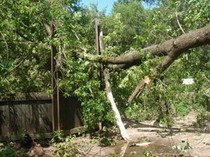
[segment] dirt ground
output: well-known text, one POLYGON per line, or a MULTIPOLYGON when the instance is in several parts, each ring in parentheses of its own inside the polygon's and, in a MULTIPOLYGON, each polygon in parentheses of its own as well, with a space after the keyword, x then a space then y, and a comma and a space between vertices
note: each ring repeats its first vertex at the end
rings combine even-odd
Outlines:
POLYGON ((131 142, 127 143, 120 140, 118 142, 114 147, 100 147, 96 144, 91 144, 93 145, 88 144, 87 146, 82 146, 84 153, 77 156, 96 157, 128 157, 151 156, 169 156, 173 155, 180 156, 205 157, 210 157, 210 131, 208 127, 201 129, 196 129, 193 125, 196 121, 197 116, 196 112, 190 112, 188 116, 181 118, 177 118, 175 123, 171 129, 155 125, 154 127, 154 121, 146 121, 141 123, 137 123, 130 121, 124 121, 127 128, 127 131, 131 139, 131 142), (136 143, 146 142, 146 145, 140 146, 132 146, 136 143))
POLYGON ((201 157, 210 157, 210 131, 208 127, 206 127, 202 129, 196 129, 193 125, 196 121, 197 116, 196 112, 191 112, 188 116, 181 118, 176 119, 175 123, 171 129, 167 129, 163 127, 161 127, 153 126, 154 122, 155 121, 150 121, 144 122, 140 124, 131 124, 127 129, 128 132, 130 136, 133 140, 147 138, 149 138, 152 144, 159 145, 170 147, 168 148, 173 148, 178 147, 178 151, 184 152, 186 156, 201 157))
MULTIPOLYGON (((140 123, 136 123, 129 120, 125 120, 124 122, 131 140, 130 142, 125 142, 119 139, 116 139, 117 145, 110 147, 101 147, 98 142, 95 142, 87 136, 85 137, 79 137, 74 140, 74 142, 79 144, 79 150, 78 157, 140 157, 156 156, 160 157, 164 156, 168 157, 173 155, 178 156, 206 157, 210 157, 210 131, 208 127, 201 129, 196 129, 193 125, 196 121, 197 116, 196 112, 191 112, 188 116, 181 118, 177 118, 175 123, 171 129, 156 125, 153 121, 147 121, 140 123)), ((47 148, 41 148, 43 153, 39 156, 51 157, 56 156, 51 152, 56 148, 51 147, 47 148)), ((36 154, 35 148, 28 153, 31 153, 30 156, 35 156, 36 154)))

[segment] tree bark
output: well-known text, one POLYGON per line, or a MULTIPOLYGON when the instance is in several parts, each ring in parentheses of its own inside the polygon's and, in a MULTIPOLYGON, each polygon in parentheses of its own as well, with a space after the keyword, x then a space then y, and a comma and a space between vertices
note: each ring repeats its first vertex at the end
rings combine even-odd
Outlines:
POLYGON ((166 69, 183 53, 192 48, 193 48, 205 45, 210 43, 210 25, 208 25, 204 27, 184 34, 174 39, 171 39, 166 41, 161 44, 157 45, 153 45, 148 47, 141 50, 141 52, 136 51, 132 51, 124 55, 116 57, 110 57, 98 55, 93 55, 78 53, 76 55, 83 58, 99 62, 103 64, 115 64, 115 65, 111 67, 114 69, 121 68, 125 69, 130 67, 133 65, 138 65, 142 63, 147 59, 152 59, 153 58, 157 56, 167 56, 166 58, 153 69, 152 69, 150 74, 148 77, 150 81, 148 82, 144 80, 146 79, 141 80, 129 98, 128 102, 131 102, 139 93, 141 91, 146 87, 146 85, 151 83, 158 75, 166 69), (148 54, 149 54, 150 57, 148 58, 148 54))
POLYGON ((125 67, 129 67, 132 65, 138 65, 142 63, 147 59, 148 59, 147 55, 150 54, 150 58, 153 58, 157 56, 165 56, 169 55, 170 52, 176 52, 172 55, 177 55, 186 51, 192 48, 193 48, 208 44, 210 43, 210 25, 209 25, 202 28, 192 31, 189 32, 178 37, 177 38, 168 40, 162 43, 157 45, 153 45, 143 49, 139 52, 140 51, 132 51, 128 53, 121 56, 115 57, 110 57, 99 55, 94 55, 82 53, 75 53, 76 56, 86 59, 102 63, 103 64, 118 64, 122 67, 121 68, 125 67))
POLYGON ((180 49, 175 47, 176 48, 173 48, 166 58, 161 62, 154 68, 150 70, 151 72, 148 76, 141 80, 131 95, 128 100, 128 101, 130 104, 132 100, 138 95, 139 95, 142 90, 155 79, 164 71, 184 52, 185 51, 180 51, 180 49))

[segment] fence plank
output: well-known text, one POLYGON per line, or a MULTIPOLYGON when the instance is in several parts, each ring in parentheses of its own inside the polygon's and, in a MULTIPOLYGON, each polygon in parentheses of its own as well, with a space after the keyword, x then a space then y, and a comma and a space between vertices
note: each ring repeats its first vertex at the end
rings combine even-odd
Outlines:
MULTIPOLYGON (((14 94, 0 95, 0 136, 4 137, 9 135, 10 136, 15 136, 24 133, 35 134, 52 132, 52 105, 51 98, 47 94, 39 93, 28 93, 26 94, 14 94)), ((61 106, 61 110, 60 112, 61 116, 61 120, 62 130, 69 130, 73 128, 83 126, 82 118, 81 105, 79 101, 75 98, 64 98, 62 95, 60 100, 61 106)))
POLYGON ((81 109, 81 105, 79 101, 75 98, 67 98, 61 97, 60 102, 61 100, 60 107, 61 123, 61 129, 64 130, 68 130, 77 127, 83 126, 82 115, 81 109))
POLYGON ((0 106, 0 136, 1 134, 8 135, 9 131, 9 125, 8 120, 9 122, 9 115, 8 117, 9 113, 8 106, 0 106))
POLYGON ((10 129, 10 134, 14 135, 22 132, 23 133, 25 129, 25 105, 9 105, 9 122, 10 126, 9 131, 10 129))
POLYGON ((52 119, 51 105, 45 105, 41 104, 40 106, 39 104, 39 133, 51 132, 52 130, 52 122, 51 117, 52 119))

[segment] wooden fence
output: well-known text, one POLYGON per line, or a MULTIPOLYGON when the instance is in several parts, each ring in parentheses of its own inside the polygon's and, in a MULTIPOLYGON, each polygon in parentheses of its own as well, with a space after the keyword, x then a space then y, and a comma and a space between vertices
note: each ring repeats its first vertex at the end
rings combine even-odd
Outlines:
MULTIPOLYGON (((52 102, 51 97, 44 93, 29 93, 25 94, 14 94, 0 95, 0 136, 4 137, 7 136, 18 135, 26 132, 30 134, 48 133, 52 132, 52 102)), ((60 122, 61 130, 69 130, 73 128, 79 127, 83 125, 82 121, 81 106, 79 102, 76 98, 65 98, 60 95, 60 122)))

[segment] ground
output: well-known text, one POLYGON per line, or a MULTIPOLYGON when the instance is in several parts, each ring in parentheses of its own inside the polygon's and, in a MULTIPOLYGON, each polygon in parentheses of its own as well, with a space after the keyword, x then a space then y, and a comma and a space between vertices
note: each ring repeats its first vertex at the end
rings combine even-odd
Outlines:
MULTIPOLYGON (((130 121, 124 121, 127 128, 127 130, 132 142, 127 143, 120 140, 118 142, 114 147, 100 147, 94 144, 86 146, 89 148, 84 154, 88 157, 94 156, 100 157, 111 156, 129 157, 150 156, 154 155, 159 156, 171 156, 171 154, 179 155, 184 154, 185 156, 202 157, 210 157, 210 132, 207 128, 199 129, 195 128, 193 124, 196 122, 196 118, 197 116, 196 112, 190 112, 189 115, 182 118, 177 118, 175 123, 171 129, 159 126, 154 126, 154 121, 146 121, 141 123, 137 123, 130 121), (136 143, 146 144, 142 146, 132 146, 136 143)), ((83 145, 84 152, 86 148, 83 145)))
MULTIPOLYGON (((154 121, 147 121, 140 123, 136 123, 132 121, 128 120, 124 120, 125 125, 128 133, 131 139, 131 142, 125 142, 119 138, 114 140, 118 143, 114 146, 106 147, 99 146, 99 143, 95 140, 91 139, 90 136, 86 136, 78 137, 73 140, 75 143, 79 144, 79 153, 76 155, 79 157, 126 157, 133 157, 146 156, 144 157, 153 156, 171 156, 172 154, 178 156, 208 157, 210 157, 210 132, 208 127, 201 129, 195 128, 193 124, 196 122, 196 118, 197 116, 196 112, 190 112, 188 116, 181 118, 177 118, 175 123, 171 129, 164 127, 156 125, 154 127, 154 121)), ((53 147, 43 148, 40 147, 41 151, 37 151, 38 153, 43 152, 38 156, 43 156, 50 157, 57 156, 50 152, 57 149, 53 147)), ((29 151, 28 155, 35 157, 37 146, 29 151)))

